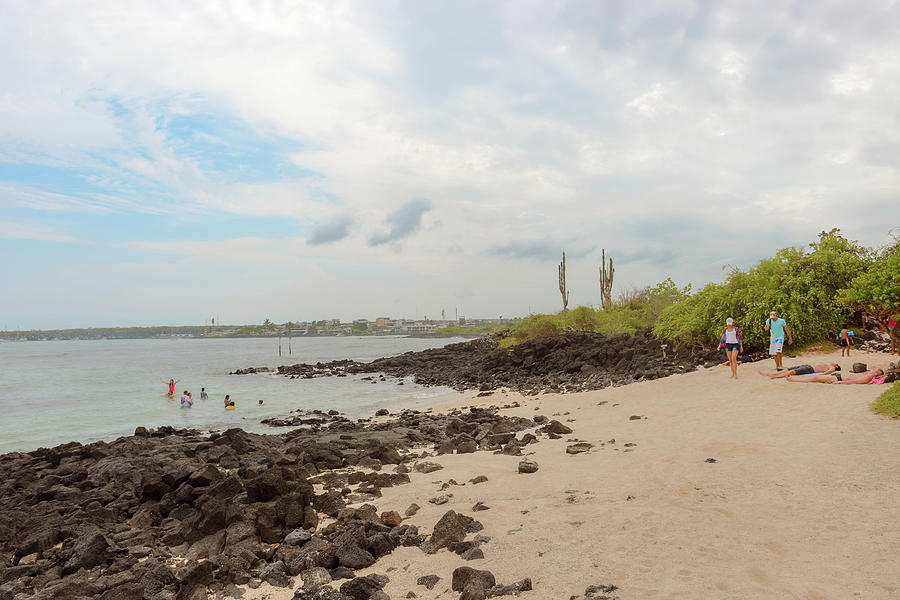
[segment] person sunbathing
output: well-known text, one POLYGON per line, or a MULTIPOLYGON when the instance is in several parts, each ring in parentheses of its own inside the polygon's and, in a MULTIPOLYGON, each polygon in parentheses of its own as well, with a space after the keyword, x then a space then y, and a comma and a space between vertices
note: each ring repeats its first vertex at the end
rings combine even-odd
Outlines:
POLYGON ((824 364, 800 365, 789 368, 785 370, 769 372, 759 371, 759 374, 773 379, 778 378, 786 378, 793 375, 809 375, 814 373, 818 374, 827 375, 842 369, 837 363, 822 363, 824 364))
POLYGON ((878 378, 882 378, 885 372, 881 369, 874 369, 865 373, 844 375, 837 373, 826 375, 826 374, 801 377, 787 377, 787 380, 793 382, 810 382, 827 383, 850 384, 867 384, 878 378))

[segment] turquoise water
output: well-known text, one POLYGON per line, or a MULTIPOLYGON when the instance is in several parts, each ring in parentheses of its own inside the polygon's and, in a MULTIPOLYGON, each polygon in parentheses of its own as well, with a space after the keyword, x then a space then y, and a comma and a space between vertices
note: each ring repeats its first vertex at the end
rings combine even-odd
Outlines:
POLYGON ((362 361, 441 346, 461 339, 424 339, 397 337, 323 337, 293 339, 292 356, 287 356, 287 340, 282 340, 283 357, 278 357, 278 339, 266 338, 236 339, 157 339, 21 342, 0 342, 0 452, 27 451, 70 441, 86 442, 132 434, 136 426, 155 427, 163 425, 213 430, 235 427, 261 432, 285 431, 259 424, 261 418, 283 416, 296 409, 336 409, 353 416, 371 415, 378 408, 399 409, 425 406, 431 398, 451 392, 448 388, 418 386, 408 381, 401 387, 394 378, 374 385, 355 376, 343 378, 292 379, 266 374, 228 376, 228 372, 237 368, 320 362, 349 358, 362 361), (185 388, 193 393, 194 407, 182 410, 177 400, 185 388), (177 379, 175 402, 164 397, 167 387, 160 380, 177 379), (224 394, 230 394, 237 410, 224 411, 224 394), (201 386, 207 389, 209 400, 200 400, 201 386))

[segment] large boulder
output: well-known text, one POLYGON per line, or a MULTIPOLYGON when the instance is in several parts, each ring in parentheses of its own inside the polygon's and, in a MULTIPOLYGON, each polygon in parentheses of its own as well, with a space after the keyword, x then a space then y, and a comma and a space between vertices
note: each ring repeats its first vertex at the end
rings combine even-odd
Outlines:
POLYGON ((64 564, 62 570, 63 575, 75 572, 82 568, 89 569, 104 563, 110 558, 110 554, 109 550, 110 546, 103 534, 98 532, 94 532, 82 536, 76 540, 71 550, 71 556, 64 564))
POLYGON ((432 534, 429 540, 422 545, 422 549, 427 553, 431 554, 453 542, 458 542, 463 540, 467 534, 469 525, 474 522, 473 518, 460 514, 450 510, 445 513, 434 527, 432 534))
POLYGON ((365 577, 358 577, 346 582, 340 586, 340 592, 354 600, 368 600, 378 592, 383 589, 389 580, 387 576, 376 574, 372 574, 365 577))
POLYGON ((453 591, 468 592, 485 592, 497 584, 494 576, 490 571, 474 569, 470 567, 459 567, 453 571, 452 577, 451 588, 453 591))

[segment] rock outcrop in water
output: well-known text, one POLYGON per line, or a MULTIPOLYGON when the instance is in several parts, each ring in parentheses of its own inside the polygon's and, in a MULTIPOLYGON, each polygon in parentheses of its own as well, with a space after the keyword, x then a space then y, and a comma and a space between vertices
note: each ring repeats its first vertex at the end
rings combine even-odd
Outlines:
POLYGON ((654 379, 695 370, 699 366, 721 362, 721 353, 713 351, 694 353, 684 349, 677 352, 664 348, 648 329, 634 335, 606 336, 594 333, 572 332, 530 340, 509 348, 498 348, 496 337, 483 338, 418 352, 408 352, 398 356, 377 359, 368 363, 349 361, 336 361, 332 363, 302 364, 278 367, 277 373, 289 377, 309 378, 323 376, 369 373, 380 373, 396 377, 413 376, 418 384, 448 386, 457 389, 478 389, 485 391, 505 387, 527 394, 589 390, 624 384, 643 379, 654 379))

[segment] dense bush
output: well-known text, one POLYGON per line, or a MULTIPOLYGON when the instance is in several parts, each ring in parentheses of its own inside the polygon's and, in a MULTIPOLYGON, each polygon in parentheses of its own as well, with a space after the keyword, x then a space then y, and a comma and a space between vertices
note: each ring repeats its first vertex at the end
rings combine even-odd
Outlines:
POLYGON ((900 314, 900 242, 877 252, 843 237, 838 229, 823 233, 807 248, 785 248, 746 271, 734 268, 723 283, 711 283, 691 295, 690 285, 680 290, 670 278, 653 287, 624 291, 608 310, 599 310, 584 306, 552 315, 532 315, 513 326, 501 344, 505 346, 563 331, 592 331, 611 335, 628 333, 651 327, 659 340, 681 346, 706 346, 717 343, 727 318, 732 317, 741 329, 745 346, 767 346, 768 334, 764 328, 769 312, 775 309, 787 323, 797 347, 834 339, 845 324, 850 324, 855 312, 864 311, 875 316, 884 324, 888 316, 900 314))
POLYGON ((773 258, 763 260, 749 271, 733 270, 724 283, 708 285, 695 294, 670 306, 663 311, 653 330, 660 339, 678 344, 700 344, 712 342, 718 339, 727 317, 733 317, 742 331, 744 343, 748 345, 765 345, 768 340, 764 325, 770 311, 775 310, 786 320, 796 343, 803 345, 833 338, 852 315, 852 308, 847 302, 843 291, 858 277, 869 270, 876 258, 871 250, 846 239, 836 230, 820 233, 818 241, 810 244, 810 249, 788 248, 779 250, 773 258))

